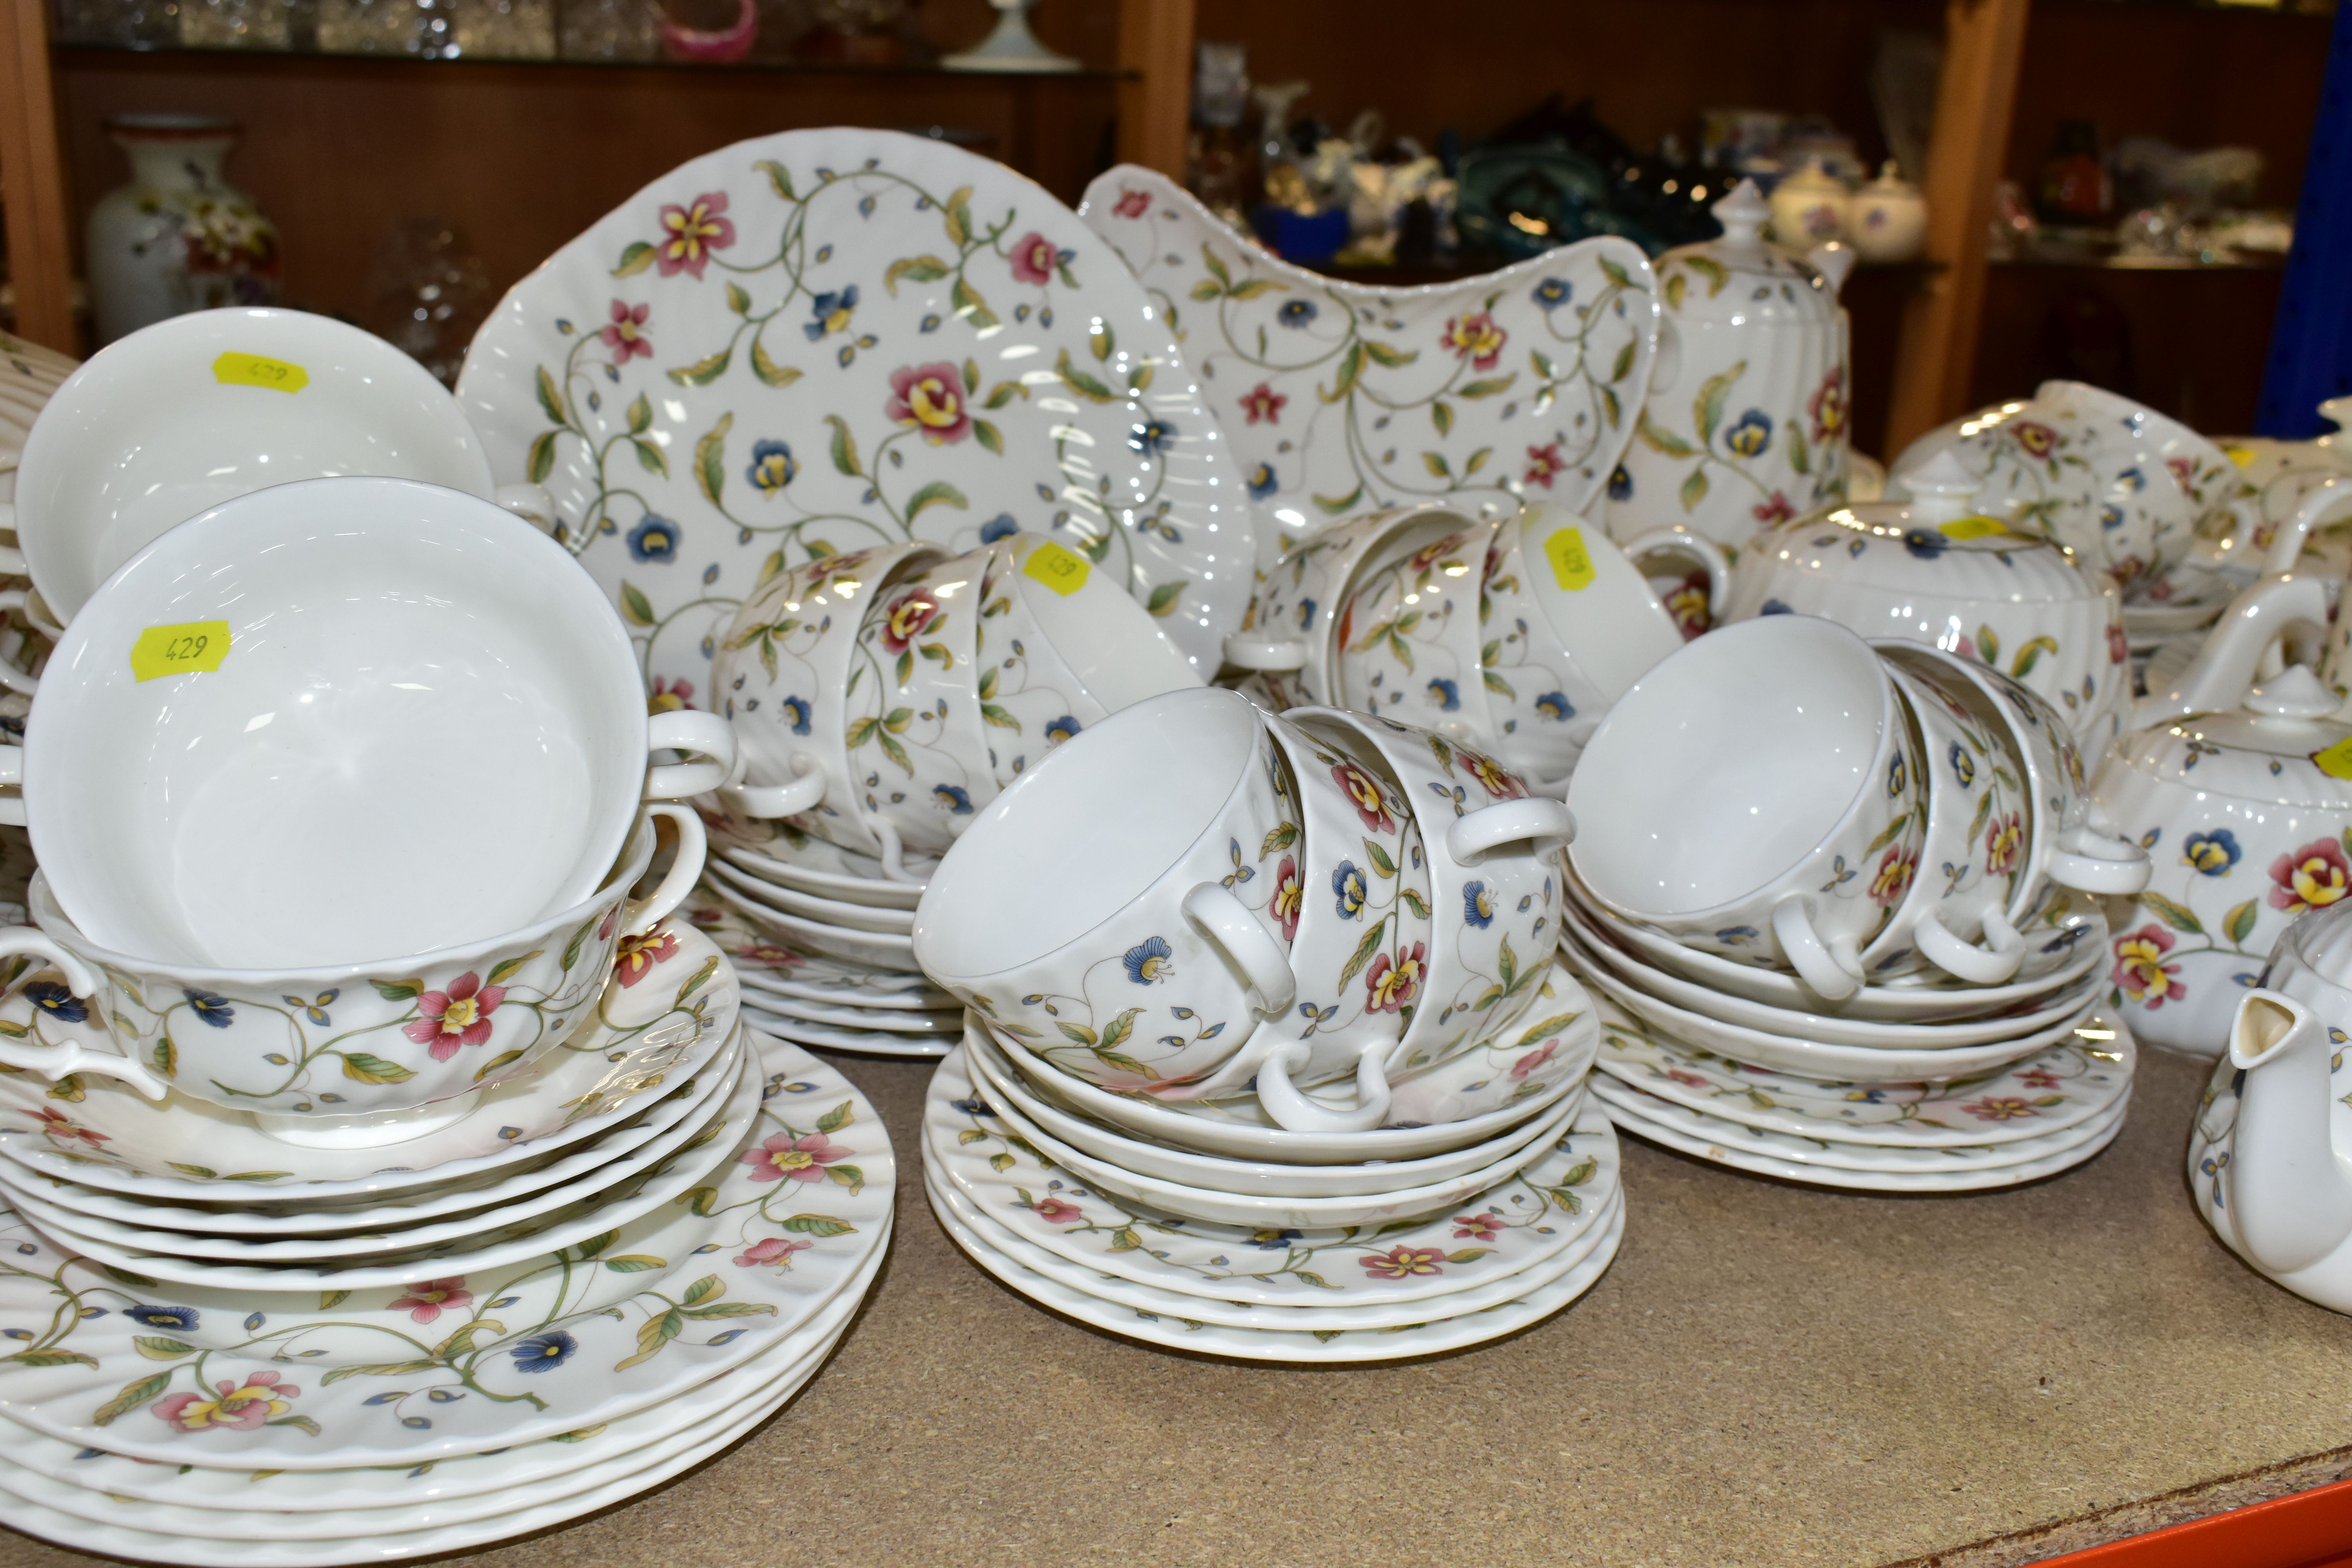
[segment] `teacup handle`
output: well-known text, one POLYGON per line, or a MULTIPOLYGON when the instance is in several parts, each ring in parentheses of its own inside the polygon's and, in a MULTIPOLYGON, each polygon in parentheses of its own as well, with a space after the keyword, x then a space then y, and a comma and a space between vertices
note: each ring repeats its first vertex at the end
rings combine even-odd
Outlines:
POLYGON ((497 485, 492 499, 500 508, 530 522, 543 532, 552 533, 557 519, 555 509, 549 493, 540 485, 533 483, 497 485))
POLYGON ((1790 894, 1775 907, 1770 921, 1777 942, 1803 983, 1826 1000, 1842 1001, 1852 997, 1862 986, 1864 977, 1848 942, 1832 945, 1825 942, 1813 928, 1810 902, 1803 894, 1790 894))
POLYGON ((688 898, 702 876, 707 858, 707 833, 699 816, 689 806, 673 803, 652 803, 643 807, 647 816, 669 818, 678 832, 678 843, 673 863, 653 892, 634 907, 623 931, 630 936, 641 935, 674 911, 688 898))
MULTIPOLYGON (((37 678, 16 668, 5 659, 0 659, 0 687, 28 696, 36 694, 38 687, 37 678)), ((26 589, 0 590, 0 611, 26 609, 28 595, 26 589)), ((5 563, 0 563, 0 572, 5 572, 5 563)))
POLYGON ((1222 883, 1203 882, 1187 892, 1181 906, 1186 919, 1246 975, 1253 993, 1252 1005, 1261 1016, 1286 1012, 1296 998, 1296 982, 1286 953, 1258 921, 1222 883))
POLYGON ((656 765, 649 769, 645 788, 646 799, 680 799, 714 791, 726 782, 736 763, 737 748, 732 725, 721 715, 688 710, 677 710, 650 715, 647 724, 648 751, 669 749, 701 754, 709 761, 656 765))
POLYGON ((1224 661, 1234 667, 1254 672, 1291 673, 1304 668, 1309 653, 1307 643, 1294 639, 1272 637, 1254 634, 1237 633, 1227 637, 1223 644, 1224 661))
MULTIPOLYGON (((21 788, 23 778, 23 748, 15 744, 0 744, 0 786, 13 785, 21 788)), ((23 798, 19 796, 0 798, 0 824, 22 826, 27 822, 23 798)))
POLYGON ((791 759, 794 781, 782 785, 756 785, 741 782, 749 760, 740 753, 728 783, 720 788, 721 799, 748 816, 760 819, 789 817, 814 809, 824 798, 829 784, 821 764, 812 757, 795 752, 791 759))
POLYGON ((2024 940, 1999 909, 1990 909, 1983 916, 1986 940, 1982 946, 1964 941, 1944 925, 1936 910, 1926 912, 1913 927, 1912 937, 1918 951, 1927 961, 1955 977, 1972 984, 1989 985, 2005 983, 2016 974, 2026 953, 2024 940))
POLYGON ((2135 896, 2145 889, 2153 872, 2146 851, 2137 845, 2080 826, 2062 830, 2049 858, 2047 875, 2061 886, 2098 896, 2135 896))
POLYGON ((1576 830, 1575 819, 1563 801, 1541 795, 1493 804, 1455 818, 1446 828, 1444 848, 1455 864, 1472 865, 1484 854, 1502 845, 1525 840, 1557 840, 1559 846, 1573 841, 1576 830))
MULTIPOLYGON (((116 1078, 152 1100, 162 1100, 170 1089, 165 1080, 127 1057, 75 1044, 60 1047, 0 1040, 0 1063, 38 1073, 53 1082, 77 1073, 116 1078)), ((60 972, 69 991, 78 998, 92 998, 100 989, 95 978, 80 962, 37 929, 28 926, 0 929, 0 957, 27 955, 42 959, 60 972)))
POLYGON ((1309 1099, 1290 1082, 1289 1071, 1307 1061, 1310 1050, 1306 1041, 1293 1041, 1271 1053, 1256 1070, 1256 1094, 1261 1105, 1276 1124, 1288 1131, 1307 1132, 1361 1132, 1382 1125, 1391 1108, 1391 1089, 1385 1075, 1384 1061, 1391 1042, 1378 1040, 1368 1042, 1357 1064, 1357 1105, 1349 1110, 1333 1110, 1309 1099))
POLYGON ((1730 561, 1721 545, 1687 529, 1671 526, 1643 532, 1619 545, 1627 557, 1638 563, 1643 555, 1680 553, 1699 561, 1708 578, 1708 615, 1712 623, 1728 605, 1733 574, 1730 561))

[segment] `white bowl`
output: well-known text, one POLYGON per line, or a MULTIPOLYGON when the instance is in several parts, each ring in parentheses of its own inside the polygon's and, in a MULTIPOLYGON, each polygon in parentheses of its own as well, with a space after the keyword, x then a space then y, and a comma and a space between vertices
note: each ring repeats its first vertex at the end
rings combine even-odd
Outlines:
POLYGON ((281 486, 226 502, 158 538, 108 580, 66 631, 26 721, 22 817, 63 910, 95 943, 140 957, 218 968, 276 969, 377 962, 511 932, 588 898, 617 855, 648 785, 648 745, 679 721, 716 727, 731 760, 731 733, 711 714, 667 713, 649 721, 629 636, 595 586, 559 544, 493 505, 454 490, 389 479, 336 479, 281 486))

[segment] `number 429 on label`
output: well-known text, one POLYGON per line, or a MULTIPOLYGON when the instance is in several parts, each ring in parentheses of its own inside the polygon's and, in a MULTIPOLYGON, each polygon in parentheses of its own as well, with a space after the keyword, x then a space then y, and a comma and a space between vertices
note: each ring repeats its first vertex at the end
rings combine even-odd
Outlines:
POLYGON ((231 646, 231 630, 226 620, 151 626, 143 630, 134 643, 130 660, 137 682, 175 674, 217 671, 231 646))

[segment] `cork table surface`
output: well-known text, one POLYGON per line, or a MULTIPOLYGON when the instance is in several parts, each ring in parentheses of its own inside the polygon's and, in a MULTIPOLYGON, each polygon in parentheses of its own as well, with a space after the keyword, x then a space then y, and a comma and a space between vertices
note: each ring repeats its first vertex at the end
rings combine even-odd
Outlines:
MULTIPOLYGON (((1258 1563, 1279 1568, 1453 1559, 1483 1563, 1989 1568, 2023 1563, 2352 1474, 2352 1321, 2303 1302, 2253 1275, 2217 1244, 2192 1212, 2179 1167, 2206 1064, 2149 1050, 2126 1132, 2090 1166, 2021 1192, 1921 1200, 1840 1195, 1743 1177, 1628 1139, 1626 1241, 1612 1269, 1570 1310, 1502 1343, 1417 1363, 1329 1371, 1249 1365, 1171 1353, 1097 1332, 1028 1304, 965 1260, 927 1212, 912 1140, 929 1064, 835 1058, 875 1100, 902 1153, 899 1226, 880 1282, 827 1369, 786 1409, 730 1453, 631 1505, 476 1556, 483 1568, 592 1568, 799 1559, 888 1564, 1258 1563)), ((43 1568, 85 1559, 15 1535, 0 1535, 0 1568, 43 1568)))

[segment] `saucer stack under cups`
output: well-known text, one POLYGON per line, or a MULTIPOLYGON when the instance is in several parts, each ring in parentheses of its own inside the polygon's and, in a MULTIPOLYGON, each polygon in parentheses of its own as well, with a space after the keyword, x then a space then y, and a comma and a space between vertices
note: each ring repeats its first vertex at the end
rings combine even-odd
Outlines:
POLYGON ((341 1563, 458 1550, 600 1510, 719 1451, 811 1376, 871 1279, 890 1225, 890 1152, 869 1107, 821 1062, 741 1026, 734 970, 714 943, 672 917, 705 865, 700 816, 673 800, 718 788, 735 762, 732 731, 712 714, 647 711, 628 636, 592 581, 542 532, 482 497, 404 479, 338 477, 253 491, 163 530, 75 605, 7 763, 41 868, 27 888, 32 924, 0 931, 7 993, 0 1001, 0 1312, 21 1342, 0 1363, 0 1508, 15 1527, 82 1549, 171 1563, 341 1563))
POLYGON ((1201 685, 1201 678, 1112 573, 1044 536, 1015 534, 961 556, 914 543, 822 557, 769 579, 740 609, 714 660, 715 704, 736 726, 740 763, 711 821, 716 850, 696 918, 737 960, 751 1016, 778 1036, 808 1046, 892 1055, 942 1056, 961 1034, 961 1003, 924 980, 912 954, 914 910, 939 858, 1002 789, 1068 739, 1139 699, 1201 685))
POLYGON ((1616 1148, 1608 1121, 1583 1096, 1600 1032, 1591 999, 1555 960, 1568 811, 1485 756, 1426 731, 1326 708, 1268 715, 1234 692, 1180 690, 1135 704, 1066 743, 1001 795, 941 860, 916 912, 914 949, 933 981, 970 1005, 962 1043, 935 1075, 923 1118, 926 1184, 939 1220, 982 1267, 1023 1294, 1083 1321, 1158 1344, 1247 1359, 1339 1362, 1385 1360, 1481 1342, 1543 1319, 1587 1290, 1614 1256, 1623 1220, 1616 1148))
POLYGON ((1826 620, 1779 614, 1717 629, 1661 663, 1623 695, 1592 738, 1568 794, 1580 830, 1571 848, 1561 952, 1599 1003, 1601 1035, 1594 1093, 1619 1127, 1698 1158, 1759 1174, 1864 1192, 1956 1192, 2013 1185, 2081 1164, 2116 1136, 2128 1103, 2137 1048, 2103 994, 2106 930, 2097 898, 2137 890, 2148 875, 2144 851, 2093 826, 2080 760, 2064 722, 2042 699, 1981 663, 1919 643, 1864 640, 1826 620))

